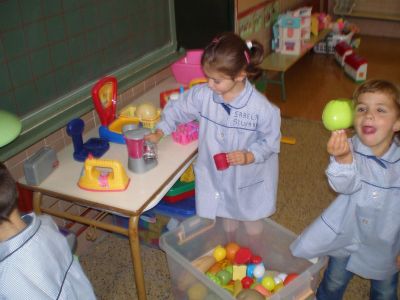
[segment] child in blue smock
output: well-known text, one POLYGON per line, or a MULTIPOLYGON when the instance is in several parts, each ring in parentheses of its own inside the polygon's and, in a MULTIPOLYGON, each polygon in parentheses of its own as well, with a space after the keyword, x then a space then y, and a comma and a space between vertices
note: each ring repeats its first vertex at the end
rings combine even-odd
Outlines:
POLYGON ((180 95, 179 100, 169 101, 164 109, 162 118, 155 133, 146 137, 149 141, 158 142, 162 136, 171 134, 178 124, 198 119, 199 125, 199 141, 198 156, 195 166, 196 206, 197 214, 202 217, 213 219, 217 216, 242 221, 253 221, 270 216, 275 213, 278 177, 278 156, 280 148, 280 110, 268 101, 264 95, 258 92, 248 79, 259 75, 261 70, 256 67, 263 61, 263 46, 255 41, 245 41, 233 33, 224 33, 213 40, 204 50, 201 63, 208 82, 197 85, 180 95), (221 152, 226 153, 230 167, 222 171, 216 169, 213 156, 221 152))
POLYGON ((333 131, 327 145, 327 151, 331 155, 330 162, 326 172, 330 186, 339 194, 335 201, 299 236, 291 246, 292 253, 296 256, 310 258, 329 255, 329 263, 317 292, 317 299, 341 299, 350 280, 356 274, 371 281, 370 299, 396 299, 400 264, 400 151, 399 143, 400 119, 400 92, 394 84, 383 80, 373 80, 364 83, 357 88, 353 96, 355 106, 354 127, 356 134, 349 140, 344 130, 333 131))
POLYGON ((83 271, 78 261, 72 254, 66 238, 58 231, 58 227, 49 216, 37 216, 33 213, 25 215, 21 217, 17 207, 17 197, 16 184, 5 166, 0 162, 0 299, 61 299, 96 299, 91 285, 83 271))

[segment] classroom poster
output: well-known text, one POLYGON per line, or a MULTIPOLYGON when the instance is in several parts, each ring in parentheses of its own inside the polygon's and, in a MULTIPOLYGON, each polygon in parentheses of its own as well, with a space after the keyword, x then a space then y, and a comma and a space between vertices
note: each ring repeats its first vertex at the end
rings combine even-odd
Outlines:
POLYGON ((254 39, 260 42, 268 53, 270 49, 270 45, 269 43, 271 34, 271 30, 274 20, 279 13, 279 0, 249 0, 245 1, 241 0, 237 0, 236 5, 236 20, 235 25, 236 31, 243 39, 248 40, 254 39))

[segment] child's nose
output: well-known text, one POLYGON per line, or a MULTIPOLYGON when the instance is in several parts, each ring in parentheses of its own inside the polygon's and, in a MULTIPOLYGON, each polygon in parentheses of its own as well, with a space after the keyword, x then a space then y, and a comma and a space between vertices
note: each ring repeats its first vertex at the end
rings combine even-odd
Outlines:
POLYGON ((368 119, 373 119, 374 117, 373 113, 371 111, 367 111, 366 116, 368 119))

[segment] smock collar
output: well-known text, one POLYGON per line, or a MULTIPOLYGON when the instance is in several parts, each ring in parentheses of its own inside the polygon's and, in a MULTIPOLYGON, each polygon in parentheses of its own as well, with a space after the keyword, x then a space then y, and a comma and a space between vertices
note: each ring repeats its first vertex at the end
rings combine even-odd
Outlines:
POLYGON ((27 225, 21 232, 7 240, 0 243, 1 247, 0 248, 0 263, 7 258, 17 251, 36 234, 41 224, 40 218, 39 220, 34 213, 23 215, 22 219, 27 225))
POLYGON ((218 93, 213 92, 213 100, 215 103, 222 104, 230 108, 236 109, 240 109, 246 106, 251 96, 254 91, 254 88, 250 82, 246 79, 245 80, 245 86, 244 88, 238 96, 232 101, 228 103, 225 103, 224 100, 221 95, 217 94, 218 93))
POLYGON ((380 157, 375 156, 370 147, 367 146, 363 144, 357 135, 356 135, 352 137, 352 141, 354 152, 358 154, 372 159, 376 161, 385 168, 385 164, 389 163, 392 164, 397 162, 400 161, 400 147, 394 141, 384 155, 380 157))

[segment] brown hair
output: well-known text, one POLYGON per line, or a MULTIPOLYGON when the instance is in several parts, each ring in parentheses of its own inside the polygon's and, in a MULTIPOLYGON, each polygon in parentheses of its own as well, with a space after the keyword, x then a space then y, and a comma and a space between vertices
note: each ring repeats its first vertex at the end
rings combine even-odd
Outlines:
POLYGON ((201 60, 201 66, 209 66, 214 70, 225 74, 234 79, 241 71, 245 71, 249 79, 254 79, 261 75, 262 71, 258 66, 263 60, 264 56, 264 50, 262 45, 255 40, 247 41, 246 42, 239 36, 231 32, 226 32, 214 38, 205 48, 201 60))
MULTIPOLYGON (((382 93, 386 95, 393 100, 397 107, 398 114, 398 118, 400 118, 400 91, 398 87, 390 81, 384 80, 373 79, 365 82, 357 87, 353 94, 353 101, 355 105, 358 104, 358 100, 361 95, 367 93, 382 93)), ((397 132, 396 135, 400 142, 400 132, 397 132)))
POLYGON ((357 103, 360 96, 361 95, 365 93, 383 93, 390 97, 396 104, 400 113, 400 92, 398 88, 392 82, 384 80, 380 80, 372 79, 374 80, 369 80, 360 85, 354 92, 353 95, 353 99, 355 103, 357 103))
POLYGON ((11 213, 17 206, 17 195, 16 184, 14 180, 8 170, 3 163, 0 163, 0 224, 5 221, 9 221, 9 217, 11 213))

